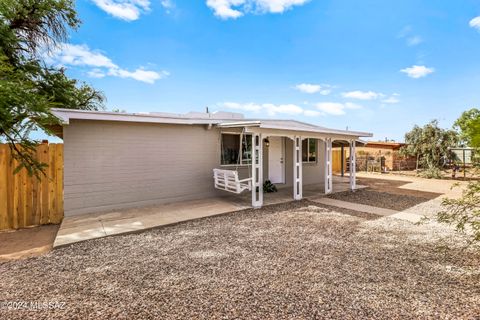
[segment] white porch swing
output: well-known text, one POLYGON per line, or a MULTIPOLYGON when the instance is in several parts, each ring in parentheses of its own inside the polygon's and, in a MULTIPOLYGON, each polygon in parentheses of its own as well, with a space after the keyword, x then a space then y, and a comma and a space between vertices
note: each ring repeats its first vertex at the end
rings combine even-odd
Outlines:
MULTIPOLYGON (((243 179, 239 179, 238 168, 240 164, 242 151, 242 147, 245 140, 244 129, 240 136, 240 143, 236 166, 235 170, 231 170, 219 169, 217 168, 213 169, 214 177, 214 184, 215 188, 221 190, 237 194, 239 194, 246 190, 251 191, 252 187, 252 179, 250 175, 251 161, 248 167, 249 178, 243 179)), ((220 136, 221 145, 222 161, 224 156, 223 153, 223 142, 220 136)))

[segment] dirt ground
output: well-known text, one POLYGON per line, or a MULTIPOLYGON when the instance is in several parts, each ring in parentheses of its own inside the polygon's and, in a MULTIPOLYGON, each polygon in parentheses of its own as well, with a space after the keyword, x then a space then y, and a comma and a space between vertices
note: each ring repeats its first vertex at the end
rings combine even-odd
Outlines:
POLYGON ((373 173, 357 172, 357 184, 367 186, 374 190, 391 193, 418 196, 431 199, 438 197, 450 197, 455 198, 461 196, 463 188, 467 185, 468 181, 461 181, 445 179, 427 179, 419 177, 394 174, 385 174, 373 173))
POLYGON ((0 261, 11 260, 21 258, 26 258, 43 254, 51 250, 59 227, 59 225, 46 225, 41 226, 16 230, 0 231, 0 261))
POLYGON ((44 256, 22 260, 0 263, 0 295, 5 303, 22 302, 20 310, 0 306, 0 319, 112 319, 225 319, 229 318, 250 319, 474 319, 480 315, 480 253, 458 249, 465 241, 440 225, 432 224, 418 226, 408 222, 387 217, 365 217, 351 215, 348 211, 326 207, 305 200, 197 220, 134 234, 97 239, 54 250, 44 256), (31 307, 30 301, 53 304, 51 310, 31 307), (438 240, 444 238, 454 250, 440 251, 438 240))

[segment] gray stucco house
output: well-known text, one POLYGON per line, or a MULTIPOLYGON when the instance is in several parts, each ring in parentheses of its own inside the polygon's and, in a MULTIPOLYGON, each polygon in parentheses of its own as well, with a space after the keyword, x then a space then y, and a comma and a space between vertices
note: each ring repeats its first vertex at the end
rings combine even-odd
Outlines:
POLYGON ((303 184, 322 184, 324 193, 332 192, 332 143, 342 143, 352 148, 350 187, 355 190, 355 142, 362 137, 371 137, 370 133, 331 129, 293 120, 279 120, 245 119, 242 114, 228 112, 175 114, 157 113, 121 113, 54 109, 54 114, 62 120, 62 127, 58 134, 64 140, 64 203, 66 216, 117 209, 218 196, 223 192, 221 183, 213 178, 213 169, 228 170, 223 172, 238 172, 238 177, 225 176, 227 183, 236 184, 235 179, 249 181, 249 188, 242 192, 252 192, 252 207, 261 207, 263 203, 262 183, 267 179, 280 186, 292 187, 294 199, 301 200, 303 184))

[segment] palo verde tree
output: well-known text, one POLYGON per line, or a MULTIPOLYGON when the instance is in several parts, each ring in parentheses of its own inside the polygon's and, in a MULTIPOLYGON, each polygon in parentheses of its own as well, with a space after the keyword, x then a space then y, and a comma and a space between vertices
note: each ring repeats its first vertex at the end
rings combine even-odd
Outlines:
POLYGON ((31 138, 31 131, 41 128, 50 134, 50 126, 59 124, 59 120, 51 113, 51 108, 56 107, 89 110, 103 109, 104 97, 102 93, 85 84, 67 76, 64 69, 48 66, 42 59, 42 53, 51 51, 57 46, 65 42, 69 31, 78 29, 80 21, 75 10, 73 0, 0 0, 0 141, 8 142, 13 156, 20 164, 17 169, 26 168, 30 174, 37 174, 43 170, 45 164, 38 162, 34 156, 35 147, 39 143, 31 138))
POLYGON ((458 136, 456 131, 452 130, 446 130, 439 127, 437 120, 434 120, 422 127, 416 126, 409 132, 405 134, 405 140, 406 146, 401 149, 402 155, 415 156, 417 159, 417 170, 420 163, 425 170, 425 175, 428 177, 439 177, 440 173, 439 170, 445 165, 446 161, 454 158, 449 148, 456 146, 458 142, 458 136))

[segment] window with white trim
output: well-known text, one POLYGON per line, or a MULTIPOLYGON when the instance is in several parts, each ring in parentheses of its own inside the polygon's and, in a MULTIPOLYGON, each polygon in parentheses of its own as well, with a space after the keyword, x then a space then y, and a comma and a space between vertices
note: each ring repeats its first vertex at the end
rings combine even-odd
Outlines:
POLYGON ((252 138, 251 134, 245 134, 243 135, 235 133, 221 133, 221 165, 245 165, 251 163, 252 145, 252 138))
POLYGON ((312 139, 309 138, 302 140, 302 162, 307 163, 315 163, 317 160, 317 139, 312 139))

